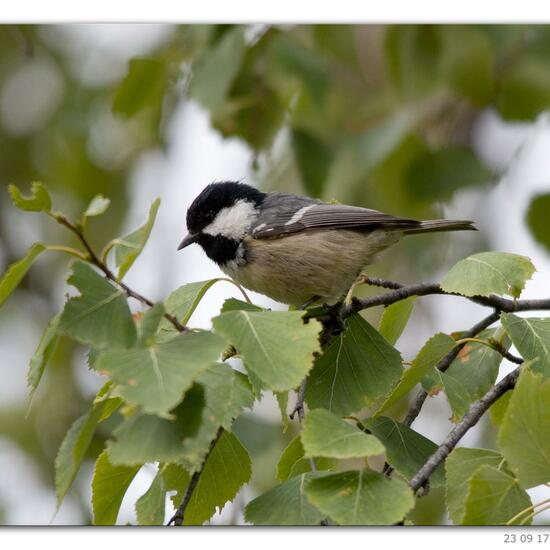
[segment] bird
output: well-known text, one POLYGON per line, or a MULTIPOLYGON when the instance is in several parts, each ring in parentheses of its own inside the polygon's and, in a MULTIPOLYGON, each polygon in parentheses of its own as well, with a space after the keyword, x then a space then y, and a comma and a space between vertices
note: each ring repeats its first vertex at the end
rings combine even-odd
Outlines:
POLYGON ((326 203, 320 200, 283 192, 265 192, 241 182, 222 181, 208 184, 194 200, 187 210, 186 221, 188 233, 178 246, 179 251, 194 243, 199 244, 208 257, 216 263, 224 273, 245 288, 262 294, 278 302, 298 308, 320 301, 329 304, 339 302, 345 297, 366 267, 375 261, 379 253, 398 242, 403 236, 435 232, 463 230, 477 230, 472 221, 439 219, 422 221, 390 215, 373 209, 341 204, 326 203))

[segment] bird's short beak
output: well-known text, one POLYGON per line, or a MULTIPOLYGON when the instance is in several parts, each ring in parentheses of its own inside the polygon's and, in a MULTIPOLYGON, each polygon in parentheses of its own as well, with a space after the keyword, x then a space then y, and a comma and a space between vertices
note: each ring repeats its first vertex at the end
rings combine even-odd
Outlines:
POLYGON ((177 249, 178 250, 180 250, 192 244, 197 242, 199 237, 199 234, 188 234, 182 241, 179 245, 177 249))

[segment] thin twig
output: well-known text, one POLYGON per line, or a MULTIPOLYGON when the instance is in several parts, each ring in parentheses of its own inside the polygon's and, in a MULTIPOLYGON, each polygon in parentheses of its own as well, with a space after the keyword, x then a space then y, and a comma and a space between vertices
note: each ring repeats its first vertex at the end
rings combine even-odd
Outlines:
MULTIPOLYGON (((131 297, 150 307, 155 306, 154 302, 135 291, 122 282, 118 280, 114 274, 109 268, 97 255, 84 235, 81 227, 68 220, 64 215, 57 213, 49 214, 59 223, 67 228, 76 235, 84 247, 88 254, 90 261, 103 272, 106 277, 124 290, 128 297, 131 297)), ((189 330, 178 321, 176 317, 166 312, 164 316, 180 333, 184 333, 189 330)))
POLYGON ((200 469, 193 473, 181 503, 176 512, 166 525, 169 526, 173 523, 176 526, 181 526, 183 523, 186 509, 196 488, 203 470, 208 459, 214 448, 224 431, 224 427, 220 427, 217 432, 215 438, 211 441, 209 449, 201 465, 200 469))
MULTIPOLYGON (((408 412, 403 422, 405 425, 410 427, 419 414, 424 403, 428 395, 425 390, 420 390, 408 412)), ((469 338, 474 337, 499 319, 499 312, 495 311, 477 323, 470 329, 462 334, 463 338, 469 338)), ((460 345, 455 347, 444 356, 435 367, 438 371, 445 372, 456 358, 460 352, 464 345, 460 345)))
POLYGON ((430 457, 413 477, 410 482, 410 486, 414 492, 424 486, 433 472, 441 462, 443 462, 467 431, 475 425, 481 417, 497 399, 509 390, 514 388, 520 372, 521 368, 520 366, 506 376, 498 383, 494 386, 480 399, 472 404, 462 420, 453 428, 444 441, 430 457))

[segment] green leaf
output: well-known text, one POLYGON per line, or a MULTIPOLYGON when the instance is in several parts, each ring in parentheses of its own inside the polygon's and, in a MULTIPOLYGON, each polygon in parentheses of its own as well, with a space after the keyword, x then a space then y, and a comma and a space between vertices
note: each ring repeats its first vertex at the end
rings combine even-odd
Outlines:
POLYGON ((247 368, 273 391, 284 391, 297 387, 312 367, 314 353, 320 351, 318 336, 322 326, 317 320, 310 320, 306 325, 302 319, 304 311, 281 312, 277 311, 254 312, 244 311, 233 311, 221 315, 213 319, 213 328, 240 352, 247 368), (286 343, 283 347, 280 342, 286 343))
POLYGON ((338 415, 346 415, 359 410, 388 394, 397 383, 403 371, 401 355, 368 322, 357 314, 346 320, 346 330, 334 339, 321 357, 317 360, 310 376, 306 390, 306 402, 310 408, 324 408, 338 415))
POLYGON ((92 482, 92 499, 93 521, 93 525, 115 525, 119 510, 126 491, 137 473, 140 469, 142 465, 132 466, 115 466, 110 463, 108 453, 104 450, 96 461, 92 482))
POLYGON ((80 291, 80 296, 71 298, 66 304, 59 323, 59 331, 83 343, 99 348, 115 346, 126 347, 133 345, 136 339, 136 330, 126 298, 124 291, 118 289, 101 276, 87 263, 80 261, 75 261, 72 267, 72 274, 67 281, 80 291))
POLYGON ((83 215, 82 221, 83 225, 88 217, 93 217, 98 216, 104 213, 108 208, 110 204, 110 199, 105 197, 101 194, 97 194, 91 201, 83 215))
POLYGON ((174 414, 174 420, 162 418, 155 415, 136 414, 126 419, 114 430, 113 435, 116 441, 109 441, 107 445, 110 462, 115 465, 133 465, 156 461, 167 462, 176 461, 181 458, 183 451, 182 443, 183 439, 186 419, 176 410, 174 414))
MULTIPOLYGON (((437 445, 414 430, 390 418, 384 417, 375 417, 362 422, 378 439, 386 449, 386 461, 409 481, 437 449, 437 445)), ((436 488, 445 485, 443 466, 439 465, 430 477, 430 487, 436 488)))
POLYGON ((28 250, 25 256, 21 259, 11 264, 0 280, 0 308, 7 299, 19 284, 26 274, 36 259, 46 248, 42 243, 34 243, 28 250))
POLYGON ((18 208, 25 211, 32 211, 36 212, 41 211, 49 211, 51 208, 51 199, 47 188, 40 182, 33 182, 31 185, 31 196, 29 197, 23 196, 17 186, 11 183, 8 187, 9 194, 14 205, 18 208))
POLYGON ((313 457, 317 456, 337 458, 341 459, 381 455, 384 451, 384 447, 377 438, 366 433, 324 409, 314 409, 309 411, 305 419, 301 439, 305 452, 305 457, 313 457))
POLYGON ((386 339, 390 344, 395 345, 395 344, 403 332, 411 315, 416 300, 416 296, 412 296, 404 300, 401 300, 384 308, 378 330, 386 339))
POLYGON ((113 247, 115 256, 115 262, 118 268, 117 280, 121 280, 141 253, 146 244, 154 224, 160 203, 160 199, 158 197, 151 205, 146 223, 134 231, 116 240, 117 244, 113 247))
POLYGON ((154 338, 165 313, 164 307, 162 303, 156 303, 153 307, 147 310, 143 316, 139 324, 140 342, 144 345, 154 345, 154 338))
POLYGON ((206 462, 185 514, 184 525, 201 525, 213 515, 217 507, 220 512, 227 501, 231 501, 235 498, 241 487, 249 481, 251 476, 251 462, 247 451, 233 434, 224 432, 214 447, 206 462))
POLYGON ((498 444, 512 471, 519 480, 523 487, 527 488, 542 484, 550 481, 550 439, 548 435, 550 431, 550 380, 541 374, 532 372, 528 365, 524 365, 518 381, 512 395, 499 433, 498 444))
POLYGON ((310 133, 296 128, 292 130, 292 145, 304 189, 309 196, 316 197, 321 197, 323 193, 332 162, 332 154, 329 148, 320 140, 310 133))
MULTIPOLYGON (((488 465, 484 465, 475 471, 468 483, 469 489, 464 508, 464 516, 462 520, 462 525, 504 525, 523 510, 532 510, 532 503, 526 491, 520 487, 517 479, 494 467, 488 465)), ((514 521, 511 525, 518 525, 525 516, 521 516, 519 520, 514 521)))
MULTIPOLYGON (((446 371, 439 374, 453 413, 453 420, 457 421, 461 419, 473 403, 482 397, 495 383, 503 358, 501 354, 488 346, 474 342, 468 343, 462 348, 457 357, 446 371)), ((504 330, 500 329, 488 329, 481 332, 477 337, 484 340, 494 339, 500 341, 504 330)), ((505 337, 501 342, 505 350, 509 348, 510 340, 505 337)))
POLYGON ((304 490, 306 481, 322 475, 318 473, 304 473, 277 486, 248 503, 245 509, 245 521, 258 525, 318 525, 325 516, 313 506, 306 497, 304 490))
POLYGON ((526 220, 532 235, 539 244, 545 247, 547 252, 550 252, 550 224, 548 224, 547 214, 550 210, 550 193, 539 195, 532 199, 527 212, 526 220))
MULTIPOLYGON (((193 313, 209 288, 222 279, 216 278, 210 280, 191 283, 181 286, 171 293, 164 301, 164 306, 166 311, 177 318, 182 325, 187 325, 193 313)), ((174 333, 174 327, 167 319, 161 320, 160 328, 161 334, 168 336, 174 333)))
POLYGON ((149 488, 136 502, 135 507, 137 519, 139 525, 164 525, 165 508, 166 490, 164 483, 164 478, 160 469, 152 482, 149 488))
POLYGON ((513 392, 509 390, 495 401, 489 410, 493 424, 497 427, 501 426, 513 392))
POLYGON ((214 116, 218 115, 223 107, 232 85, 239 72, 246 49, 246 44, 244 36, 244 30, 242 26, 237 26, 225 33, 215 46, 193 66, 193 75, 189 87, 189 95, 211 111, 214 116))
POLYGON ((477 106, 483 106, 492 100, 494 89, 494 81, 493 68, 494 62, 491 44, 487 36, 480 30, 464 25, 446 25, 441 28, 444 47, 442 62, 443 73, 445 78, 454 90, 477 106))
POLYGON ((468 296, 488 296, 492 294, 506 294, 518 299, 525 285, 526 281, 530 279, 536 269, 528 257, 502 252, 485 252, 472 255, 454 265, 442 280, 441 285, 444 291, 456 293, 468 296))
POLYGON ((414 506, 414 498, 411 490, 406 483, 399 479, 395 478, 390 479, 379 473, 365 469, 358 471, 350 471, 331 474, 309 481, 306 486, 306 494, 310 502, 317 508, 341 525, 390 525, 402 520, 407 512, 414 506))
POLYGON ((485 449, 463 448, 455 448, 451 453, 445 462, 446 478, 446 502, 449 515, 454 524, 461 524, 465 513, 465 503, 468 496, 469 488, 469 481, 472 476, 481 466, 486 465, 492 466, 498 468, 503 461, 503 456, 499 453, 495 451, 485 449))
POLYGON ((415 158, 409 167, 407 177, 407 188, 410 197, 420 201, 449 200, 457 190, 489 183, 491 179, 491 173, 485 166, 474 154, 471 150, 459 147, 450 147, 433 151, 427 151, 415 158))
POLYGON ((200 414, 200 423, 194 430, 190 430, 188 436, 183 443, 182 461, 191 473, 200 468, 211 442, 214 438, 220 426, 227 430, 230 430, 234 419, 238 417, 245 407, 252 408, 254 398, 249 384, 245 376, 233 370, 227 365, 218 364, 206 370, 197 380, 204 390, 204 400, 202 408, 197 407, 200 414))
POLYGON ((404 371, 401 380, 381 406, 375 413, 379 414, 386 410, 405 396, 433 369, 434 369, 441 359, 447 355, 455 347, 455 341, 449 336, 439 332, 427 341, 413 361, 411 367, 404 371))
POLYGON ((164 465, 161 470, 163 478, 165 490, 170 492, 175 491, 177 492, 170 496, 174 509, 178 508, 183 498, 186 489, 190 480, 190 475, 180 464, 170 463, 164 465))
MULTIPOLYGON (((296 435, 282 453, 277 466, 277 479, 282 482, 311 471, 311 465, 309 460, 304 457, 304 450, 300 435, 296 435)), ((314 457, 316 466, 318 470, 329 470, 333 468, 335 461, 322 457, 314 457)))
POLYGON ((146 413, 165 415, 183 399, 185 391, 189 389, 200 373, 216 361, 224 348, 223 340, 210 332, 202 331, 193 331, 188 333, 176 336, 170 340, 147 347, 138 347, 130 349, 119 349, 103 351, 98 357, 95 364, 95 369, 108 374, 119 386, 119 392, 122 397, 141 406, 146 413))
POLYGON ((57 507, 59 508, 64 498, 79 470, 82 462, 90 445, 98 423, 105 418, 106 411, 113 412, 112 405, 113 399, 107 399, 94 404, 90 410, 75 421, 67 433, 58 451, 55 461, 55 483, 57 499, 57 507))
POLYGON ((277 401, 281 415, 281 421, 283 429, 283 433, 286 433, 289 425, 289 415, 287 411, 288 407, 288 396, 289 392, 287 391, 285 392, 274 392, 274 395, 277 401))
POLYGON ((54 351, 58 341, 58 326, 61 315, 60 313, 51 319, 41 338, 37 348, 30 361, 27 377, 28 384, 31 390, 31 399, 39 384, 45 369, 54 351))
POLYGON ((264 311, 264 309, 260 307, 250 303, 240 300, 233 298, 228 298, 224 303, 221 309, 221 313, 225 313, 231 311, 264 311))
POLYGON ((405 96, 416 97, 424 94, 433 88, 438 84, 440 73, 440 60, 442 47, 439 27, 432 25, 392 25, 387 28, 385 39, 386 60, 390 74, 396 86, 405 96))
POLYGON ((159 120, 162 108, 162 104, 167 84, 166 64, 157 59, 149 58, 132 58, 129 63, 128 72, 116 90, 113 105, 113 113, 127 118, 132 117, 144 110, 152 111, 155 119, 159 120))
POLYGON ((546 61, 542 62, 523 58, 520 63, 516 63, 506 71, 500 79, 496 100, 496 106, 500 115, 506 120, 521 120, 532 121, 542 112, 550 108, 550 75, 546 61))
POLYGON ((501 320, 503 326, 521 355, 527 361, 534 361, 530 368, 534 372, 538 372, 545 375, 546 378, 550 377, 550 318, 525 318, 519 317, 513 314, 508 314, 502 313, 501 320))

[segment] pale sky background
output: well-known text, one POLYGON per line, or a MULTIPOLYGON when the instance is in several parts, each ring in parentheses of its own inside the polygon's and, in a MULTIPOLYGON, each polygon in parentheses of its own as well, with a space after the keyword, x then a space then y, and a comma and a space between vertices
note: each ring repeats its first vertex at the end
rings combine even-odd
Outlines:
MULTIPOLYGON (((161 151, 147 153, 138 163, 132 177, 133 203, 124 226, 130 230, 143 222, 153 198, 160 196, 162 203, 150 240, 139 262, 127 277, 128 284, 150 298, 160 299, 179 286, 188 282, 213 278, 222 274, 197 245, 177 253, 176 248, 185 232, 185 212, 190 203, 203 187, 213 180, 250 179, 251 152, 244 143, 236 139, 224 140, 210 128, 207 114, 194 102, 182 100, 167 128, 169 146, 165 157, 161 151)), ((476 147, 479 155, 503 174, 499 183, 485 189, 460 192, 445 209, 445 218, 474 219, 479 229, 489 237, 492 249, 530 256, 538 270, 523 292, 524 299, 549 296, 550 256, 535 243, 524 223, 526 209, 533 195, 550 189, 550 126, 548 117, 543 116, 533 125, 504 125, 489 111, 481 119, 476 129, 476 147)), ((74 70, 88 87, 121 78, 130 57, 146 53, 169 36, 173 28, 163 25, 125 25, 76 25, 50 31, 50 38, 74 58, 74 70)), ((0 436, 0 471, 12 473, 0 477, 0 494, 10 505, 6 510, 8 524, 48 524, 56 510, 53 489, 43 485, 31 461, 8 440, 0 436)), ((397 345, 405 359, 410 359, 418 349, 418 344, 438 331, 448 332, 469 327, 482 317, 484 309, 461 299, 437 296, 421 298, 431 313, 428 320, 414 318, 397 345)), ((40 336, 41 327, 23 335, 18 329, 34 312, 30 308, 11 312, 18 321, 0 331, 0 344, 9 373, 0 387, 0 399, 22 400, 27 397, 26 372, 28 359, 40 336)), ((427 402, 414 428, 439 443, 451 428, 450 409, 441 393, 427 402)), ((226 297, 239 296, 231 284, 219 283, 210 290, 192 318, 191 325, 207 328, 226 297)), ((136 522, 132 504, 147 488, 153 473, 153 468, 136 476, 122 506, 117 523, 136 522)), ((79 524, 83 520, 70 494, 52 523, 57 524, 79 524)), ((79 383, 90 395, 100 387, 102 379, 86 369, 83 358, 79 383)), ((6 113, 15 90, 0 90, 0 122, 8 127, 11 123, 6 113)), ((272 398, 266 397, 256 412, 274 419, 280 418, 272 398)), ((27 220, 25 229, 18 224, 24 237, 23 249, 41 229, 27 220)), ((550 496, 550 488, 529 491, 535 503, 550 496)), ((463 446, 477 446, 477 430, 473 428, 462 441, 463 446)), ((78 478, 84 494, 89 493, 91 470, 78 478)), ((251 293, 255 302, 272 308, 280 306, 262 296, 251 293)), ((67 288, 61 281, 55 291, 61 309, 67 288)), ((434 265, 433 281, 438 280, 450 266, 442 264, 439 272, 434 265)), ((47 109, 55 104, 56 85, 53 77, 51 101, 45 100, 47 109)), ((537 517, 539 522, 550 522, 550 512, 537 517)), ((501 377, 509 371, 509 365, 501 368, 501 377)), ((222 516, 232 513, 227 506, 222 516)), ((245 498, 252 496, 245 488, 245 498)), ((32 118, 25 122, 32 127, 32 118)))

